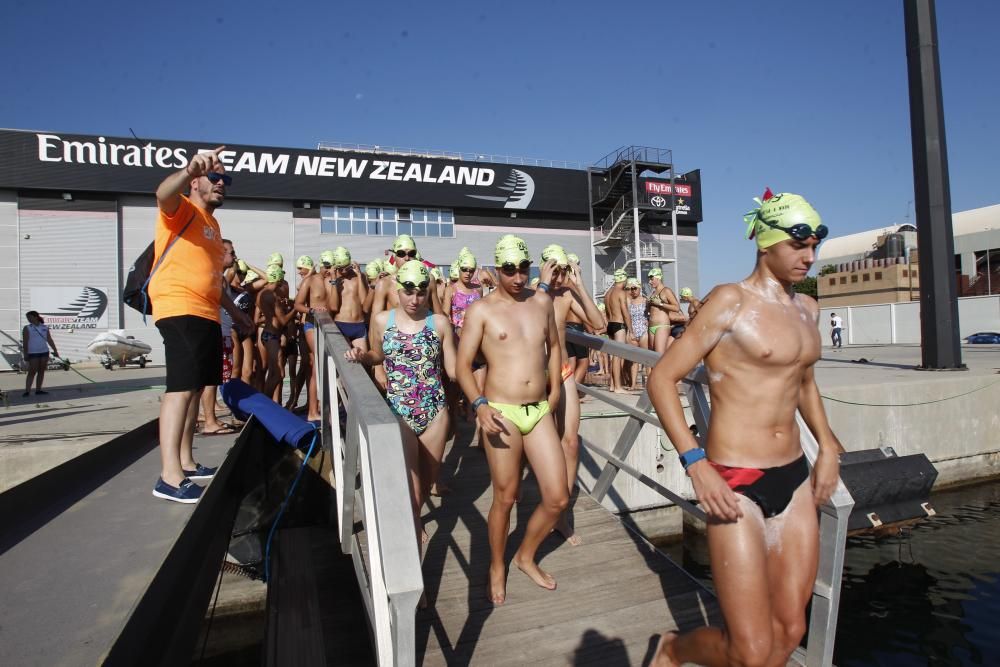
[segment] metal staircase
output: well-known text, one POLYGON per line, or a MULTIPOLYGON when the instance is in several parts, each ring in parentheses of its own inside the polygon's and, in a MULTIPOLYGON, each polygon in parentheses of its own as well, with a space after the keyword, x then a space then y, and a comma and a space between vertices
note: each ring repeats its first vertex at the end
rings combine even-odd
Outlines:
POLYGON ((619 257, 612 269, 623 268, 630 277, 641 277, 642 263, 661 264, 673 262, 674 257, 664 257, 662 243, 642 239, 643 221, 651 211, 664 211, 663 204, 657 206, 645 192, 639 192, 639 177, 650 170, 662 178, 669 178, 672 186, 675 177, 671 150, 644 146, 624 146, 608 154, 587 170, 591 180, 592 244, 595 254, 597 247, 606 250, 619 249, 619 257))

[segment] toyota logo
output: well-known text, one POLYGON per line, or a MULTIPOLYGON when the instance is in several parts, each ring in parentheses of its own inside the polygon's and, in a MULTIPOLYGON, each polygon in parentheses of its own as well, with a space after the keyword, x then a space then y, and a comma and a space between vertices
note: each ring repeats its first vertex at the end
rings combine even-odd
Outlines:
POLYGON ((651 206, 659 208, 663 208, 667 206, 667 201, 664 196, 659 195, 655 195, 649 199, 651 206))

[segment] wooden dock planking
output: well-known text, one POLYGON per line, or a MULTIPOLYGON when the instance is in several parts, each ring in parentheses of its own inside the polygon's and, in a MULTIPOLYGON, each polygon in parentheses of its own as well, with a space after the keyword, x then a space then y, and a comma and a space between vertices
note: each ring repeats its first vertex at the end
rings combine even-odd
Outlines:
MULTIPOLYGON (((495 608, 485 597, 489 558, 485 518, 493 498, 487 464, 481 448, 468 446, 468 428, 460 428, 459 443, 448 443, 442 477, 452 488, 452 494, 430 500, 423 516, 430 540, 425 549, 424 576, 430 607, 417 613, 417 665, 564 665, 568 664, 637 665, 644 663, 653 649, 657 635, 665 629, 687 629, 722 622, 716 599, 680 568, 629 529, 582 491, 573 501, 573 515, 584 544, 574 548, 554 533, 540 546, 541 566, 557 578, 558 590, 549 592, 535 585, 514 566, 509 573, 506 604, 495 608)), ((529 472, 521 500, 512 513, 507 562, 521 541, 523 526, 538 501, 537 487, 529 472)))

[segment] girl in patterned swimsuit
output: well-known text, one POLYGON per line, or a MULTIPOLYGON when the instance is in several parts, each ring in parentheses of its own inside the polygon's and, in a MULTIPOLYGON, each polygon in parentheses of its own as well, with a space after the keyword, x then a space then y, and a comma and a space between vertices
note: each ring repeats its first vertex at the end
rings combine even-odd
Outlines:
MULTIPOLYGON (((637 278, 629 278, 626 283, 627 301, 633 327, 633 338, 629 339, 628 343, 645 349, 649 349, 648 324, 647 312, 648 306, 646 298, 643 296, 641 286, 637 278)), ((629 362, 627 374, 630 378, 630 389, 635 390, 639 388, 637 385, 639 368, 639 364, 629 362)))
POLYGON ((455 347, 450 324, 444 316, 429 311, 429 290, 432 286, 428 268, 419 262, 407 262, 396 273, 399 301, 397 308, 379 313, 371 320, 375 340, 382 340, 382 345, 366 352, 353 348, 344 354, 346 359, 370 365, 383 363, 387 377, 386 394, 390 406, 401 422, 406 459, 410 470, 412 506, 418 536, 423 534, 420 518, 420 509, 437 478, 448 432, 448 412, 445 408, 442 367, 449 376, 454 376, 455 347))

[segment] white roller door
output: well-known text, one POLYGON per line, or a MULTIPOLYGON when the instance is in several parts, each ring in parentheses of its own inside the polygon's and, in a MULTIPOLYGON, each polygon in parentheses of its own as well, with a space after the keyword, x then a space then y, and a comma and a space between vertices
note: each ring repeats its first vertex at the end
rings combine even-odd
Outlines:
POLYGON ((36 310, 43 314, 61 355, 71 360, 91 358, 85 347, 96 335, 117 325, 119 308, 119 286, 117 244, 117 214, 114 202, 102 202, 97 206, 113 209, 103 211, 46 209, 44 200, 21 198, 18 212, 19 222, 18 257, 19 263, 21 312, 36 310))

